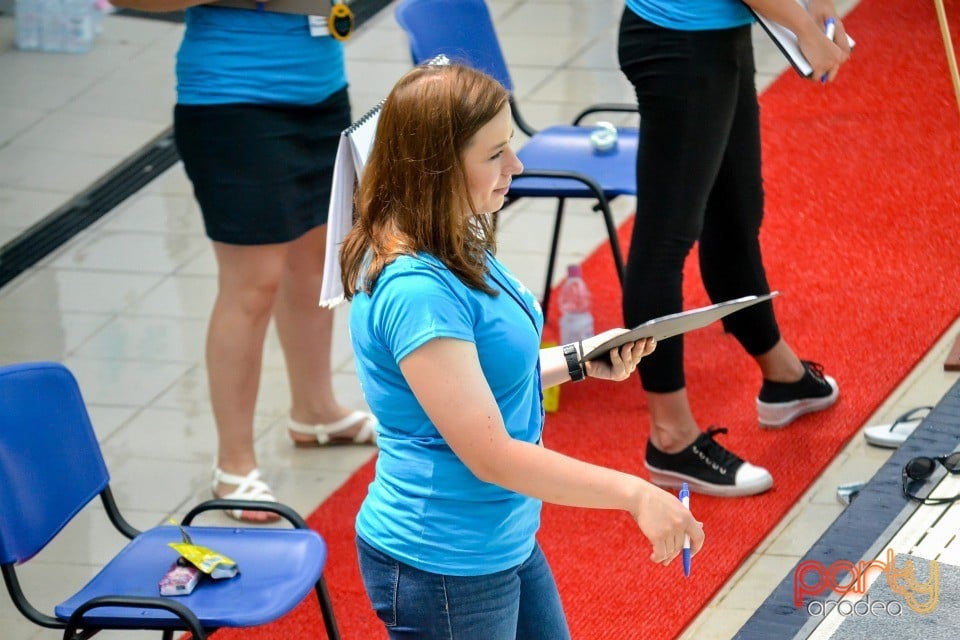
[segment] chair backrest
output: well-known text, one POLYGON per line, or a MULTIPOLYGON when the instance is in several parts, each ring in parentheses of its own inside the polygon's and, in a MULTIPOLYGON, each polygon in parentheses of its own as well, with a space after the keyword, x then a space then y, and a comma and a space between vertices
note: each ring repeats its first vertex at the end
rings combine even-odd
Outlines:
POLYGON ((37 362, 0 367, 0 563, 23 562, 37 553, 87 504, 108 485, 109 475, 76 380, 67 367, 55 362, 37 362))
POLYGON ((442 53, 453 62, 458 62, 485 72, 495 78, 512 94, 513 86, 488 8, 484 0, 401 0, 395 11, 396 19, 408 36, 414 64, 420 64, 442 53))

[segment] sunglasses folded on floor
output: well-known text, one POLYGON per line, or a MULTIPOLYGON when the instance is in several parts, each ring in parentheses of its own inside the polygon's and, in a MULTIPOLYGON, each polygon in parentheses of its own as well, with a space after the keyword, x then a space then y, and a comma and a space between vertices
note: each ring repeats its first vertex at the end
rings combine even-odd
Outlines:
POLYGON ((935 505, 950 504, 960 499, 960 494, 950 497, 938 497, 934 498, 918 496, 910 490, 912 484, 928 480, 933 474, 938 464, 942 465, 950 474, 960 474, 960 450, 941 457, 931 457, 921 456, 913 458, 906 463, 902 471, 902 487, 903 495, 909 499, 914 500, 926 505, 935 505))

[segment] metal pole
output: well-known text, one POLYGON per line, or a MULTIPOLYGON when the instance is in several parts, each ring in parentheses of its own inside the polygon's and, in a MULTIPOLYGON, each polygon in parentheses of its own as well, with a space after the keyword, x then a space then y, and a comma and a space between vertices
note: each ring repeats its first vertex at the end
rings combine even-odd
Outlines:
POLYGON ((960 111, 960 76, 950 33, 947 21, 943 0, 934 0, 946 52, 948 64, 958 108, 960 111))

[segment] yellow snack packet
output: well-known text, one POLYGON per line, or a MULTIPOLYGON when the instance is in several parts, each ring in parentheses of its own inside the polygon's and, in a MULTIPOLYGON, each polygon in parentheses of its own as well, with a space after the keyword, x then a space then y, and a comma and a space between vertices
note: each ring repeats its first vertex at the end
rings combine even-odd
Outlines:
POLYGON ((206 547, 185 543, 168 543, 172 548, 199 570, 215 579, 228 578, 238 574, 238 566, 233 560, 206 547))
POLYGON ((214 579, 230 578, 238 574, 239 570, 237 563, 224 555, 205 547, 193 544, 190 537, 184 528, 171 519, 171 523, 175 524, 180 530, 183 541, 178 543, 174 542, 168 543, 170 547, 177 551, 183 558, 202 572, 214 579))

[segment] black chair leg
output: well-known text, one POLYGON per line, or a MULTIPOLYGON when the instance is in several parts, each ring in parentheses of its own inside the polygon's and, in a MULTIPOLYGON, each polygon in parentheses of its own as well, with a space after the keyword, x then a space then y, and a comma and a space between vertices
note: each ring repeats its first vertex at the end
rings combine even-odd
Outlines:
POLYGON ((551 242, 544 288, 541 305, 545 325, 547 321, 549 305, 551 294, 553 274, 557 257, 559 241, 565 202, 565 198, 559 198, 551 242))
POLYGON ((341 640, 341 638, 334 614, 332 604, 326 584, 323 576, 321 576, 319 581, 316 583, 315 588, 327 634, 328 640, 341 640))
POLYGON ((617 276, 622 288, 625 268, 616 227, 608 202, 599 202, 598 206, 603 215, 608 235, 617 276))
MULTIPOLYGON (((585 185, 598 200, 593 209, 601 211, 604 218, 604 222, 608 235, 618 280, 622 288, 624 277, 624 262, 616 227, 606 196, 599 184, 592 178, 575 172, 551 170, 525 170, 520 177, 564 179, 578 181, 585 185)), ((548 265, 541 305, 545 324, 547 320, 554 271, 558 253, 559 237, 561 230, 565 199, 561 197, 558 200, 558 204, 548 260, 548 265)))

